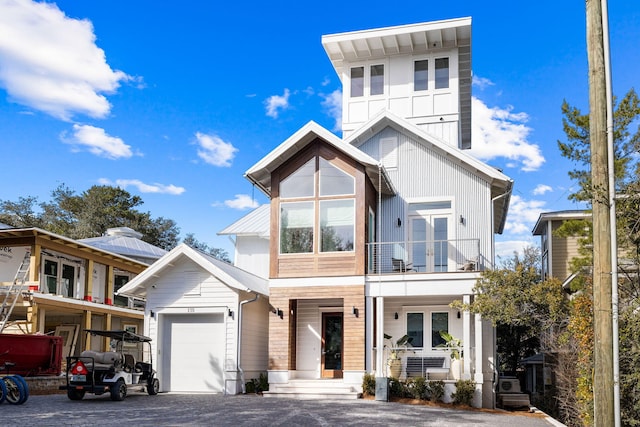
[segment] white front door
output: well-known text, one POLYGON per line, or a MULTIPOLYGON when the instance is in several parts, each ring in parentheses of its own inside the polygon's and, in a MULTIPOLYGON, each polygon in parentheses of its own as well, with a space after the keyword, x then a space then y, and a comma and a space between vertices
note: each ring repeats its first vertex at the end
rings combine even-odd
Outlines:
POLYGON ((161 387, 163 391, 186 392, 221 392, 223 389, 224 375, 223 371, 225 342, 224 315, 219 313, 210 314, 186 314, 164 315, 163 352, 162 366, 163 372, 161 387))

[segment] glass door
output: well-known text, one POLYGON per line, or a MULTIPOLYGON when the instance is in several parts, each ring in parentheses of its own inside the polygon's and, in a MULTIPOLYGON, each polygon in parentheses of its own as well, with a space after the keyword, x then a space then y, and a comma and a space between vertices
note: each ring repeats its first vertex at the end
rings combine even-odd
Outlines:
POLYGON ((343 338, 343 313, 322 313, 322 335, 321 378, 343 378, 342 366, 343 338))
POLYGON ((449 264, 449 215, 433 214, 425 214, 423 215, 414 215, 410 217, 411 260, 413 269, 419 272, 448 272, 449 264))

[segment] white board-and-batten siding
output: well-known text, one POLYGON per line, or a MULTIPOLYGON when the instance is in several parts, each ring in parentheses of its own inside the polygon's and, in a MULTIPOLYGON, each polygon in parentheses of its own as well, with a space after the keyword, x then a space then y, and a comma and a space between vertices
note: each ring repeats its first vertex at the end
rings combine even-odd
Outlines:
POLYGON ((155 355, 159 355, 158 345, 162 345, 162 331, 158 330, 160 321, 163 315, 178 314, 185 314, 224 313, 225 330, 224 355, 224 370, 235 370, 237 343, 237 327, 235 319, 227 315, 229 309, 236 312, 238 304, 238 293, 192 261, 184 258, 174 263, 172 268, 167 270, 151 285, 147 295, 147 313, 154 312, 154 316, 149 317, 147 334, 152 338, 153 351, 155 355))
POLYGON ((397 154, 393 156, 395 167, 387 167, 387 172, 397 192, 396 196, 382 199, 381 211, 377 219, 382 225, 380 241, 394 242, 408 240, 407 227, 396 227, 396 218, 406 221, 408 203, 420 201, 450 200, 453 215, 451 239, 480 239, 480 254, 485 267, 490 267, 492 233, 491 226, 491 185, 483 176, 475 173, 457 159, 426 144, 414 140, 390 127, 387 127, 360 145, 359 149, 376 159, 380 159, 380 140, 397 140, 397 154))

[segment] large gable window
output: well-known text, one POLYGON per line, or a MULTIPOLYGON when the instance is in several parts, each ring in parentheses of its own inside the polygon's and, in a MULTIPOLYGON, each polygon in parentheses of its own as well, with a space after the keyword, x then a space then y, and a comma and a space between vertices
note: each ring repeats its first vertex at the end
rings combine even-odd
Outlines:
POLYGON ((316 155, 280 182, 280 254, 324 252, 332 252, 353 251, 355 238, 355 178, 326 159, 316 155), (319 178, 315 179, 316 174, 319 178))

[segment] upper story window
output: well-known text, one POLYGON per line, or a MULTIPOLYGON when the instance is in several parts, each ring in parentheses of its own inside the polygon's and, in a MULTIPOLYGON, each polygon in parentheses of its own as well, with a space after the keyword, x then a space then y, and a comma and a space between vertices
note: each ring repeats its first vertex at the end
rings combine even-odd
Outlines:
POLYGON ((353 251, 355 238, 355 178, 324 158, 318 156, 311 159, 281 182, 280 187, 280 254, 301 253, 313 253, 316 247, 318 252, 330 252, 353 251), (318 179, 314 179, 317 173, 318 179))
POLYGON ((350 80, 351 84, 350 97, 360 97, 364 95, 364 67, 356 67, 351 69, 351 73, 350 80))
POLYGON ((376 65, 372 65, 370 68, 370 95, 379 95, 384 93, 384 65, 380 64, 376 65))
POLYGON ((428 90, 428 60, 419 60, 414 62, 414 91, 424 91, 428 90))
POLYGON ((449 58, 437 58, 435 61, 435 89, 449 88, 449 58))

